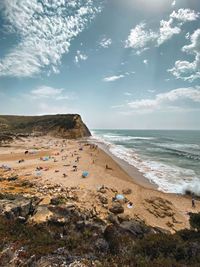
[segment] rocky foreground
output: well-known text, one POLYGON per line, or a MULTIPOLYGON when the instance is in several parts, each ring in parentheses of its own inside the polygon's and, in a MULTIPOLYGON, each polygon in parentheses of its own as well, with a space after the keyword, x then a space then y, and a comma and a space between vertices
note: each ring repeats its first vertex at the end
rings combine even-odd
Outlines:
MULTIPOLYGON (((68 266, 72 267, 103 266, 199 266, 200 262, 200 232, 193 230, 182 230, 172 235, 168 231, 155 227, 148 226, 138 218, 133 219, 123 213, 128 197, 131 192, 130 190, 124 190, 125 199, 117 201, 112 198, 117 194, 115 189, 104 186, 99 187, 96 191, 77 187, 64 187, 58 184, 44 187, 39 182, 35 183, 20 179, 17 175, 11 175, 5 170, 1 171, 0 180, 8 185, 0 195, 0 266, 28 266, 32 267, 53 266, 68 266), (83 198, 86 193, 91 199, 96 199, 96 204, 89 208, 87 208, 83 198), (9 193, 13 185, 16 189, 14 194, 9 193)), ((195 222, 194 227, 198 228, 198 218, 195 218, 195 222)))

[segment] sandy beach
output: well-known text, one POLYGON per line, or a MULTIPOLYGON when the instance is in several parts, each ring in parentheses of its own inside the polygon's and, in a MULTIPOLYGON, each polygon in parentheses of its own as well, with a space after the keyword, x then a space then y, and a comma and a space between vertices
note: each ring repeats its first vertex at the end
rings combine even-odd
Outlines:
MULTIPOLYGON (((200 202, 196 200, 196 207, 192 208, 191 201, 191 197, 174 194, 169 194, 158 191, 156 186, 148 182, 135 168, 123 165, 124 163, 108 154, 102 149, 98 147, 92 146, 84 140, 64 140, 46 136, 44 137, 34 137, 22 138, 13 142, 9 145, 0 147, 0 166, 4 166, 0 168, 0 176, 6 177, 14 175, 18 175, 18 181, 0 181, 0 192, 18 193, 22 193, 22 190, 19 186, 20 182, 27 181, 37 185, 40 190, 34 191, 36 189, 26 187, 23 192, 31 194, 37 194, 48 186, 58 186, 65 188, 76 188, 79 196, 78 205, 86 208, 95 206, 100 216, 103 220, 107 214, 107 209, 99 204, 96 193, 103 185, 107 190, 108 206, 112 204, 113 197, 117 194, 124 194, 128 201, 133 202, 133 206, 130 210, 124 203, 125 214, 131 218, 138 218, 145 221, 149 225, 162 228, 172 232, 189 227, 189 220, 188 212, 200 212, 200 202), (82 177, 83 172, 88 172, 87 178, 82 177), (130 189, 129 194, 123 193, 130 189), (10 169, 6 169, 5 166, 10 169)), ((48 202, 53 193, 49 190, 43 202, 48 202)))

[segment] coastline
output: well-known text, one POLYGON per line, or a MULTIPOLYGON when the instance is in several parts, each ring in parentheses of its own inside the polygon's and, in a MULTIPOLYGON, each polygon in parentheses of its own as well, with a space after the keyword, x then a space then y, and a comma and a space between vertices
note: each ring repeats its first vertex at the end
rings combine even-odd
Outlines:
MULTIPOLYGON (((129 209, 124 205, 124 214, 132 218, 137 218, 154 227, 159 227, 172 232, 189 227, 189 219, 188 212, 200 212, 200 202, 196 200, 196 209, 191 208, 191 198, 189 197, 176 194, 165 193, 158 191, 156 187, 140 177, 143 176, 134 168, 128 169, 127 165, 121 162, 111 155, 101 147, 92 149, 86 140, 65 140, 64 144, 62 139, 59 139, 47 136, 35 138, 25 138, 21 140, 17 140, 8 147, 0 147, 0 166, 6 164, 12 166, 13 174, 17 174, 22 181, 27 180, 36 184, 39 184, 42 190, 48 186, 54 186, 59 185, 64 188, 77 188, 78 192, 82 194, 79 205, 89 208, 95 205, 104 220, 108 211, 102 208, 96 196, 99 187, 103 186, 109 189, 108 198, 110 202, 116 193, 123 194, 123 190, 130 189, 131 193, 126 196, 128 200, 133 203, 133 208, 129 209), (31 150, 33 147, 38 151, 34 154, 24 155, 25 150, 31 150), (42 167, 41 175, 37 176, 35 170, 38 166, 42 167), (85 170, 89 174, 87 178, 82 178, 82 174, 85 170), (45 161, 39 159, 44 156, 50 156, 49 160, 45 161), (73 164, 77 164, 77 171, 73 171, 73 164), (19 164, 18 160, 24 158, 24 162, 19 164), (105 169, 107 164, 110 169, 105 169), (76 162, 77 157, 81 158, 76 162), (63 176, 64 172, 66 176, 63 176)), ((1 192, 15 193, 17 190, 9 183, 1 182, 1 192)), ((47 194, 45 202, 49 199, 47 194)), ((48 195, 52 194, 50 189, 48 195)))
POLYGON ((158 190, 158 186, 154 183, 152 183, 135 167, 124 160, 119 158, 110 152, 106 145, 105 145, 98 143, 97 143, 100 149, 110 156, 124 171, 125 172, 132 178, 133 182, 140 186, 145 187, 143 188, 158 190))

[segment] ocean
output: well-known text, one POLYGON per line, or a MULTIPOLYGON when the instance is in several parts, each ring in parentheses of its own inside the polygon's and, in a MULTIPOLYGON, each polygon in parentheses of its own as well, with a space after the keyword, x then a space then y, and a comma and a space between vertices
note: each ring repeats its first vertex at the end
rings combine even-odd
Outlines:
POLYGON ((138 169, 144 176, 147 179, 152 183, 157 184, 159 191, 184 194, 186 190, 189 190, 199 195, 200 195, 200 131, 187 131, 165 130, 92 130, 92 139, 100 144, 104 144, 112 154, 138 169))

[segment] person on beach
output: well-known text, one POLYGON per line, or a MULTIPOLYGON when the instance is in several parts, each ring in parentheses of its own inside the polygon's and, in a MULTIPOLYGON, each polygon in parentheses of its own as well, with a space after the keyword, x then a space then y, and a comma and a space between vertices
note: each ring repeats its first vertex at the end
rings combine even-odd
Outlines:
POLYGON ((107 170, 111 170, 113 169, 106 164, 105 169, 107 170))
POLYGON ((77 165, 73 165, 73 170, 75 173, 78 169, 77 165))
POLYGON ((129 202, 127 206, 129 209, 133 208, 133 203, 131 202, 129 202))
POLYGON ((195 208, 196 207, 195 202, 194 196, 192 199, 192 208, 195 208))

